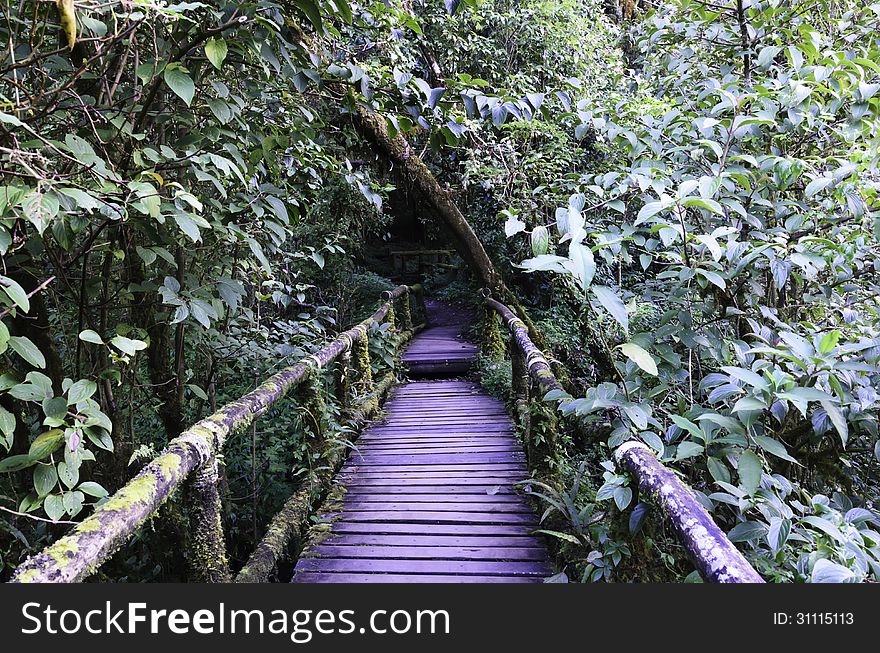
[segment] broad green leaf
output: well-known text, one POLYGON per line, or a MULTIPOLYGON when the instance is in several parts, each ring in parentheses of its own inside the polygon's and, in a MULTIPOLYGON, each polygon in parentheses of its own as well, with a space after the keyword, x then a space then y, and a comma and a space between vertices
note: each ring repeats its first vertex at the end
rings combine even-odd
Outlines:
POLYGON ((63 517, 66 511, 61 496, 57 495, 48 495, 44 501, 43 506, 47 516, 53 521, 57 521, 63 517))
POLYGON ((76 489, 96 498, 101 498, 108 495, 109 493, 104 487, 97 483, 92 481, 87 481, 80 484, 76 489))
POLYGON ((628 333, 629 320, 626 308, 619 296, 610 288, 603 286, 592 285, 590 289, 594 295, 602 305, 622 327, 625 333, 628 333))
POLYGON ((34 487, 38 496, 42 497, 53 491, 58 481, 58 476, 54 466, 52 465, 37 464, 34 468, 33 473, 33 477, 34 487))
POLYGON ((754 494, 760 485, 762 474, 762 468, 763 464, 760 458, 752 450, 748 449, 743 451, 739 458, 738 473, 740 479, 741 487, 750 495, 754 494))
POLYGON ((64 431, 59 429, 52 429, 38 436, 31 444, 28 455, 35 461, 41 460, 58 449, 64 442, 64 431))
POLYGON ((847 421, 839 407, 830 401, 824 400, 819 403, 826 412, 839 435, 844 449, 847 444, 849 435, 847 421))
POLYGON ((671 415, 670 418, 678 427, 700 440, 705 442, 706 435, 697 424, 686 418, 676 415, 671 415))
POLYGON ((788 453, 784 445, 777 440, 766 436, 753 436, 753 438, 760 448, 768 453, 793 463, 798 464, 796 460, 791 456, 788 453))
POLYGON ((23 336, 11 336, 9 340, 9 345, 17 354, 34 367, 40 369, 44 369, 46 365, 45 357, 32 341, 23 336))
POLYGON ((79 335, 79 339, 85 342, 102 345, 104 343, 102 339, 98 333, 92 330, 83 330, 79 335))
POLYGON ((97 390, 97 385, 91 380, 84 379, 76 382, 68 389, 68 401, 71 405, 76 404, 92 396, 97 390))
POLYGON ((839 330, 833 330, 824 335, 820 342, 819 351, 822 354, 827 354, 834 350, 840 338, 841 334, 839 330))
POLYGON ((16 472, 36 464, 37 461, 33 459, 30 455, 21 454, 8 457, 0 461, 0 473, 7 472, 16 472))
POLYGON ((4 276, 0 276, 0 286, 12 302, 24 312, 28 312, 30 309, 29 299, 25 291, 20 284, 13 279, 4 276))
POLYGON ((163 73, 163 78, 169 88, 185 102, 187 106, 191 105, 195 92, 195 86, 192 79, 189 75, 185 68, 176 63, 171 63, 165 69, 163 73))
POLYGON ((577 281, 582 291, 585 292, 590 286, 594 277, 597 267, 592 250, 579 241, 572 241, 569 246, 569 258, 563 264, 572 274, 577 281))
POLYGON ((811 582, 816 583, 846 583, 855 581, 855 575, 853 571, 844 566, 829 560, 823 558, 816 561, 811 574, 811 582))
POLYGON ((637 364, 642 370, 654 376, 658 376, 658 369, 655 361, 647 351, 635 343, 630 342, 619 346, 621 351, 631 360, 637 364))
POLYGON ((213 66, 219 70, 222 66, 228 52, 228 47, 226 41, 222 38, 210 37, 205 45, 205 52, 207 57, 213 66))

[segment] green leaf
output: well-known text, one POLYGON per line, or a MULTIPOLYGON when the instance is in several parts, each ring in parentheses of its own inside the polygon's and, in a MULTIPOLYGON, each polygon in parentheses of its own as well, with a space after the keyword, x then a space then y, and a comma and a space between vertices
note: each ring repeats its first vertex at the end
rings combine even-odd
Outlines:
POLYGON ((752 450, 748 449, 743 451, 739 458, 738 473, 740 480, 741 487, 750 495, 754 494, 760 485, 763 465, 761 459, 752 450))
POLYGON ((585 292, 590 286, 594 277, 597 267, 592 250, 581 243, 582 242, 572 241, 569 246, 569 258, 563 264, 566 269, 570 271, 577 281, 582 291, 585 292))
POLYGON ((847 422, 841 410, 835 404, 830 401, 823 400, 819 402, 828 415, 832 423, 840 436, 843 447, 846 447, 848 440, 848 427, 847 422))
POLYGON ((746 521, 738 524, 728 532, 728 539, 733 543, 757 540, 763 537, 767 534, 768 530, 767 526, 759 522, 751 521, 746 521))
POLYGON ((36 464, 37 461, 30 456, 25 454, 21 454, 8 457, 0 461, 0 473, 7 472, 16 472, 36 464))
POLYGON ((92 330, 83 330, 79 335, 79 339, 85 342, 96 344, 103 345, 104 343, 102 339, 98 333, 92 330))
POLYGON ((701 441, 705 441, 706 435, 697 424, 686 418, 676 415, 671 415, 670 418, 676 426, 689 433, 701 441))
POLYGON ((770 384, 768 380, 761 375, 751 370, 732 366, 722 366, 721 369, 731 376, 749 385, 762 390, 769 389, 770 384))
POLYGON ((121 336, 115 336, 109 343, 122 352, 130 356, 135 354, 137 351, 146 349, 147 345, 145 342, 121 336))
POLYGON ((70 466, 65 462, 59 462, 57 466, 57 473, 59 478, 69 490, 75 487, 79 480, 79 469, 76 467, 70 466))
POLYGON ((553 530, 539 529, 533 532, 544 534, 547 535, 570 542, 577 545, 581 545, 584 543, 575 536, 571 534, 553 530))
POLYGON ((505 222, 504 227, 505 236, 509 238, 525 230, 527 226, 525 222, 515 215, 510 215, 505 222))
POLYGON ((0 276, 0 285, 11 301, 23 311, 27 313, 30 309, 29 300, 25 291, 19 283, 12 279, 4 276, 0 276))
POLYGON ((841 334, 839 330, 834 330, 824 335, 820 342, 819 351, 822 354, 830 353, 836 346, 840 338, 841 334))
POLYGON ((109 493, 104 487, 97 483, 92 481, 87 481, 80 484, 77 489, 92 497, 101 498, 107 496, 109 493))
POLYGON ((834 182, 833 177, 819 177, 810 182, 805 189, 805 197, 810 198, 826 188, 834 182))
POLYGON ((63 397, 53 397, 42 401, 42 407, 46 417, 58 420, 64 420, 67 415, 67 409, 68 405, 67 400, 63 397))
POLYGON ((65 493, 62 500, 62 503, 65 510, 70 517, 74 517, 82 510, 84 499, 83 493, 75 491, 65 493))
POLYGON ((200 230, 194 220, 186 214, 182 213, 176 213, 174 218, 180 230, 194 242, 199 242, 201 238, 200 230))
POLYGON ((64 431, 59 429, 52 429, 40 435, 33 441, 30 447, 28 455, 35 462, 43 459, 58 449, 64 443, 64 431))
POLYGON ((14 434, 16 423, 16 419, 13 413, 0 406, 0 432, 7 436, 12 436, 14 434))
POLYGON ((9 340, 9 345, 17 354, 34 367, 43 370, 46 366, 45 358, 42 353, 28 338, 21 336, 11 336, 9 340))
POLYGON ((605 286, 598 286, 594 285, 590 288, 594 295, 602 305, 623 328, 624 332, 628 332, 628 316, 626 308, 620 298, 612 289, 605 286))
POLYGON ((696 272, 705 278, 711 283, 721 289, 726 289, 726 283, 724 279, 718 273, 706 270, 701 268, 697 268, 696 272))
POLYGON ((691 441, 686 441, 679 444, 676 451, 676 459, 677 461, 692 457, 699 456, 703 454, 705 450, 703 446, 691 441))
POLYGON ((33 476, 34 487, 39 497, 45 496, 52 492, 56 485, 58 480, 58 476, 54 466, 38 464, 34 467, 33 476))
POLYGON ((852 582, 856 579, 853 571, 844 566, 826 559, 820 559, 816 561, 811 574, 811 582, 816 583, 843 583, 852 582))
POLYGON ((220 70, 228 52, 228 46, 223 38, 210 37, 205 45, 205 52, 207 57, 213 66, 217 69, 220 70))
POLYGON ((50 495, 45 498, 43 505, 44 510, 51 521, 57 521, 63 517, 66 511, 65 510, 62 499, 59 495, 50 495))
POLYGON ((784 445, 777 440, 766 436, 753 436, 753 438, 761 449, 775 456, 799 465, 798 461, 789 455, 784 445))
POLYGON ((620 511, 626 509, 631 502, 632 498, 632 490, 628 487, 622 487, 624 486, 615 488, 612 495, 615 503, 620 511))
POLYGON ((78 381, 71 386, 68 391, 68 397, 67 401, 71 404, 76 404, 92 396, 97 390, 97 385, 91 380, 84 379, 78 381))
POLYGON ((177 95, 189 106, 191 105, 195 91, 195 86, 186 69, 179 64, 175 63, 171 63, 165 69, 163 73, 164 80, 171 90, 177 95))
POLYGON ((294 4, 298 7, 312 24, 318 32, 322 32, 323 30, 321 14, 317 3, 313 2, 313 0, 294 0, 294 4))
POLYGON ((689 208, 697 208, 704 209, 719 215, 724 215, 724 208, 716 201, 711 199, 700 197, 688 197, 681 202, 682 205, 689 208))
POLYGON ((644 371, 654 376, 658 376, 658 369, 655 361, 647 351, 635 343, 630 342, 619 346, 624 355, 634 362, 644 371))

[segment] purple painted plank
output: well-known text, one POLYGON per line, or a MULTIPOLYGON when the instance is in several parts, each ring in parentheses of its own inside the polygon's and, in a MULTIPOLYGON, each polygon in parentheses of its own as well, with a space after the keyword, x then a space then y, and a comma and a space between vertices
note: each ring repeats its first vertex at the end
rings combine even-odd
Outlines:
POLYGON ((448 535, 515 536, 526 536, 532 533, 535 527, 522 524, 497 524, 493 525, 479 524, 470 524, 402 523, 351 522, 337 521, 332 524, 332 533, 337 534, 404 534, 427 535, 448 535))
POLYGON ((546 563, 534 561, 444 561, 422 560, 391 560, 366 558, 362 559, 303 558, 296 565, 297 571, 311 571, 316 572, 325 571, 391 573, 460 574, 538 576, 549 576, 550 569, 546 563))
POLYGON ((381 492, 386 494, 416 492, 430 492, 436 494, 463 494, 486 495, 492 492, 499 494, 507 494, 516 493, 513 485, 427 485, 422 482, 406 482, 406 486, 396 485, 384 485, 380 483, 364 482, 357 481, 346 487, 348 493, 362 495, 374 492, 381 492))
POLYGON ((470 445, 445 443, 447 444, 428 444, 416 445, 412 444, 400 445, 386 444, 367 447, 358 447, 358 451, 366 456, 382 454, 400 454, 409 453, 415 455, 458 453, 458 454, 499 453, 510 453, 523 451, 512 443, 496 444, 474 444, 470 445))
POLYGON ((502 536, 404 535, 360 534, 349 534, 347 535, 334 535, 321 542, 327 545, 384 545, 389 547, 402 546, 443 546, 532 548, 545 551, 544 541, 535 536, 502 536))
MULTIPOLYGON (((400 513, 423 513, 440 512, 494 514, 518 514, 533 515, 532 507, 523 501, 511 502, 485 501, 481 502, 459 502, 447 501, 445 497, 428 502, 408 502, 400 500, 389 502, 364 501, 356 497, 346 498, 343 503, 343 515, 361 512, 366 513, 381 513, 372 517, 382 520, 387 514, 400 513)), ((487 499, 493 498, 487 495, 487 499)))
POLYGON ((369 455, 353 454, 352 459, 356 464, 367 466, 413 465, 423 464, 428 465, 439 463, 453 464, 457 463, 466 464, 510 462, 524 461, 524 454, 503 453, 493 454, 470 454, 464 453, 459 455, 447 454, 442 455, 436 454, 430 454, 420 455, 416 454, 398 455, 383 454, 369 455))
POLYGON ((342 521, 350 522, 397 523, 434 523, 479 524, 520 524, 537 526, 537 517, 532 514, 509 513, 420 511, 415 510, 377 513, 368 511, 346 511, 332 515, 324 516, 331 519, 336 518, 342 521))
POLYGON ((458 503, 484 503, 489 500, 499 504, 522 504, 522 500, 519 496, 510 493, 502 495, 474 494, 458 494, 416 493, 412 489, 410 493, 396 494, 387 494, 375 492, 361 495, 346 495, 345 501, 347 506, 351 506, 358 502, 365 504, 370 503, 381 504, 399 502, 421 505, 427 503, 447 502, 458 503))
POLYGON ((309 552, 320 557, 341 559, 348 558, 405 559, 443 560, 546 561, 546 552, 537 548, 481 547, 407 546, 335 545, 320 544, 309 552))
POLYGON ((414 583, 420 584, 441 583, 447 584, 460 583, 529 583, 542 582, 539 577, 513 576, 446 575, 434 574, 430 575, 420 574, 346 573, 324 573, 298 572, 291 582, 300 583, 414 583))
POLYGON ((528 476, 525 463, 489 463, 465 465, 403 465, 387 466, 380 470, 365 466, 361 466, 354 462, 352 462, 342 469, 346 472, 353 472, 361 470, 369 473, 382 474, 397 472, 420 472, 426 474, 430 472, 449 472, 455 474, 465 474, 478 471, 487 472, 521 472, 528 476))

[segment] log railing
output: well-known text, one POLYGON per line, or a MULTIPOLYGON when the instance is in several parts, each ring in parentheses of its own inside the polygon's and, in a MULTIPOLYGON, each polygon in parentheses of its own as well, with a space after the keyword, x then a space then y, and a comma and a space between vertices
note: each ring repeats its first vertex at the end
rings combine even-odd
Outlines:
MULTIPOLYGON (((650 447, 638 440, 630 440, 616 449, 615 458, 637 481, 640 489, 657 503, 701 575, 707 582, 728 583, 762 583, 763 579, 731 542, 682 481, 669 469, 660 463, 650 447)), ((488 317, 494 321, 496 313, 510 332, 509 347, 512 365, 513 383, 517 412, 527 424, 530 391, 532 387, 542 399, 549 391, 563 389, 546 358, 530 339, 526 324, 505 305, 490 298, 488 291, 483 291, 488 317)), ((493 346, 496 354, 503 344, 496 342, 493 346)), ((487 338, 491 339, 491 329, 487 328, 487 338)), ((530 451, 530 462, 534 462, 530 451)))
MULTIPOLYGON (((379 396, 393 384, 393 372, 375 384, 372 379, 368 342, 370 328, 383 322, 398 323, 401 344, 423 325, 414 326, 412 300, 421 317, 425 317, 423 292, 420 286, 400 286, 383 294, 383 303, 372 316, 338 336, 319 351, 282 370, 239 399, 229 403, 183 432, 126 484, 69 533, 18 566, 11 582, 77 582, 91 575, 139 529, 183 485, 192 539, 188 560, 190 580, 205 582, 231 581, 221 520, 222 509, 218 489, 217 455, 221 454, 225 440, 233 433, 248 426, 294 388, 305 387, 308 393, 309 381, 330 363, 336 362, 336 393, 353 423, 365 420, 378 408, 379 396), (352 395, 361 402, 356 406, 350 405, 352 395)), ((265 581, 295 535, 304 528, 314 502, 322 495, 344 454, 339 448, 324 452, 323 470, 304 483, 269 525, 267 533, 235 580, 265 581)), ((321 445, 320 432, 314 440, 321 445)))

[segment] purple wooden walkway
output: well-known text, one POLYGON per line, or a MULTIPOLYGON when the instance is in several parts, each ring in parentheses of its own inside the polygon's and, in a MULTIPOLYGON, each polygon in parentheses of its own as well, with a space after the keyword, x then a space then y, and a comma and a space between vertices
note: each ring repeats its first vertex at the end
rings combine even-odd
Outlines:
MULTIPOLYGON (((452 582, 538 582, 551 573, 543 540, 531 532, 537 527, 537 516, 528 502, 514 490, 514 483, 527 477, 526 461, 502 402, 486 395, 476 383, 458 379, 410 381, 397 388, 385 406, 386 418, 364 431, 336 480, 346 488, 341 511, 324 517, 332 525, 328 535, 302 554, 296 566, 293 582, 403 582, 407 583, 452 582)), ((469 363, 477 349, 456 337, 461 327, 436 327, 425 330, 414 339, 403 360, 416 361, 427 374, 469 363)))

